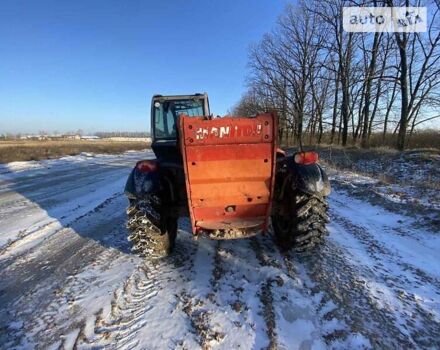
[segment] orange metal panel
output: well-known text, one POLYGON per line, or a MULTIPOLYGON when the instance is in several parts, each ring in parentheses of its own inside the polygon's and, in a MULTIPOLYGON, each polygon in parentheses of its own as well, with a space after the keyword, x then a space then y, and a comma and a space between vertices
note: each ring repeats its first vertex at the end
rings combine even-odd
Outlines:
POLYGON ((256 159, 264 159, 264 157, 272 151, 272 143, 260 143, 258 144, 246 144, 246 147, 236 147, 236 144, 232 144, 226 145, 222 144, 210 146, 214 149, 215 147, 215 152, 210 152, 208 148, 205 148, 206 152, 200 152, 200 149, 196 147, 187 147, 186 150, 187 158, 196 162, 201 161, 219 161, 224 160, 231 161, 229 160, 249 159, 247 160, 256 159))
POLYGON ((259 179, 267 177, 268 173, 270 177, 271 169, 271 165, 268 160, 265 163, 264 160, 244 159, 232 160, 191 162, 188 166, 188 174, 192 182, 222 182, 239 178, 247 179, 250 178, 254 178, 259 179))
POLYGON ((276 117, 271 114, 265 114, 252 118, 228 117, 208 120, 204 117, 195 117, 181 116, 179 126, 182 154, 184 162, 189 209, 194 234, 200 228, 210 229, 243 228, 252 225, 260 225, 265 229, 267 225, 273 189, 276 145, 276 117))
POLYGON ((225 221, 220 221, 216 220, 212 221, 206 220, 202 222, 197 222, 196 224, 198 228, 207 229, 207 230, 226 229, 224 230, 239 228, 243 229, 250 228, 254 228, 257 226, 263 226, 266 219, 265 215, 260 217, 255 217, 250 219, 248 218, 244 218, 225 221))
MULTIPOLYGON (((221 198, 214 194, 209 197, 205 196, 205 198, 198 198, 195 194, 193 202, 193 208, 204 207, 213 207, 219 203, 219 198, 226 203, 233 203, 236 205, 249 205, 249 198, 245 196, 226 196, 222 194, 221 198)), ((251 198, 253 204, 261 204, 269 202, 270 194, 268 190, 267 193, 268 194, 255 196, 251 198)))
MULTIPOLYGON (((220 200, 223 198, 231 197, 236 198, 242 198, 249 204, 259 197, 265 196, 269 198, 270 192, 270 184, 265 177, 260 180, 254 181, 250 181, 246 179, 240 179, 240 181, 234 182, 212 183, 202 183, 204 184, 194 183, 191 184, 191 197, 194 202, 207 199, 215 199, 220 200)), ((228 203, 232 205, 238 203, 228 203)))
POLYGON ((223 206, 219 206, 200 208, 193 208, 194 214, 198 219, 198 222, 218 220, 221 221, 226 221, 234 219, 246 218, 261 217, 265 216, 267 207, 267 203, 260 204, 246 205, 236 206, 236 210, 233 212, 225 212, 224 208, 223 206))
POLYGON ((244 143, 272 143, 274 136, 273 129, 274 119, 271 114, 263 114, 253 118, 247 118, 229 117, 206 120, 205 117, 192 117, 184 116, 181 119, 181 130, 182 140, 186 146, 209 145, 231 144, 244 143))

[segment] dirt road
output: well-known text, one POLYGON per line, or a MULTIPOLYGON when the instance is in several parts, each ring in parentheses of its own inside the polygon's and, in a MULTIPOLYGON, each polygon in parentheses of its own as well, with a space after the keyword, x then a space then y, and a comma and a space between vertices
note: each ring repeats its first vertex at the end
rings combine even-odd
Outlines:
POLYGON ((333 182, 334 191, 330 198, 331 220, 327 242, 312 255, 283 255, 273 244, 270 235, 245 240, 216 242, 203 239, 194 241, 188 231, 188 221, 180 220, 176 252, 171 258, 153 263, 133 255, 126 240, 124 182, 136 159, 154 157, 151 153, 129 152, 119 156, 97 156, 83 155, 48 161, 12 163, 0 167, 0 348, 71 349, 75 348, 148 349, 241 348, 245 349, 406 348, 440 348, 440 236, 438 231, 419 225, 418 217, 394 211, 359 195, 374 186, 372 179, 338 175, 333 182))

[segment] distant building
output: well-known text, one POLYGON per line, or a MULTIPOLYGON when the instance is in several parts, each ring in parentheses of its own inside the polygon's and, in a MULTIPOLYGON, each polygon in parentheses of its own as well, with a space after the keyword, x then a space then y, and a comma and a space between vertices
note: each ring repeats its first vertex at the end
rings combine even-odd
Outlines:
POLYGON ((107 137, 106 140, 122 142, 142 142, 151 143, 152 141, 151 137, 107 137))
POLYGON ((63 136, 62 134, 62 139, 71 140, 80 140, 81 138, 81 136, 77 134, 64 134, 63 136))
POLYGON ((88 135, 86 135, 80 136, 80 139, 83 140, 98 140, 101 138, 98 136, 93 135, 87 136, 88 135))

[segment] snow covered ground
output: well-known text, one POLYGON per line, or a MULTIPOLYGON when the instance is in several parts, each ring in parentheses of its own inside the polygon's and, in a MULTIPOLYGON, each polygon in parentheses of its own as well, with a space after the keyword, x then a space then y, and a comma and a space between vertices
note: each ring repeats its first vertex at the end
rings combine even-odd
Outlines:
MULTIPOLYGON (((180 220, 176 252, 170 258, 153 263, 133 255, 126 240, 124 182, 136 159, 154 157, 150 152, 128 152, 116 156, 86 154, 54 160, 12 163, 0 166, 0 349, 74 349, 198 349, 253 349, 268 348, 289 349, 440 348, 440 230, 421 214, 401 209, 409 203, 397 203, 376 179, 351 172, 331 172, 334 190, 329 199, 331 210, 330 234, 325 245, 310 255, 282 254, 274 245, 270 236, 234 241, 193 240, 189 231, 189 221, 180 220)), ((424 207, 438 214, 438 208, 425 202, 424 207)))

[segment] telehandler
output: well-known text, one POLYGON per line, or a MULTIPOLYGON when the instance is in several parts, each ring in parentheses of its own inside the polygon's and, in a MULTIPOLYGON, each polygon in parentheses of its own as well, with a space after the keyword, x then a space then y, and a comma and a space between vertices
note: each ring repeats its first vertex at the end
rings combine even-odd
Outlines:
POLYGON ((189 216, 194 237, 206 236, 212 239, 238 239, 265 233, 272 227, 276 241, 281 248, 304 251, 315 246, 321 242, 326 233, 326 225, 328 221, 326 197, 330 194, 330 185, 326 174, 318 163, 318 155, 314 152, 298 152, 288 157, 277 145, 278 128, 276 115, 272 113, 261 114, 254 117, 233 117, 213 118, 210 113, 207 93, 201 94, 171 96, 153 95, 151 107, 152 148, 156 158, 138 161, 126 183, 125 191, 130 203, 127 210, 129 237, 134 249, 142 255, 157 258, 170 254, 174 247, 178 228, 177 221, 180 216, 189 216))

